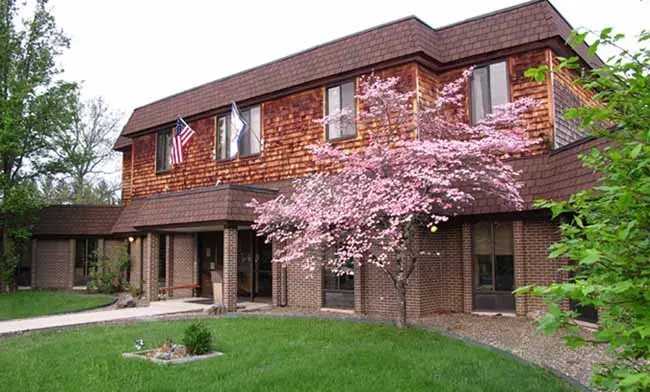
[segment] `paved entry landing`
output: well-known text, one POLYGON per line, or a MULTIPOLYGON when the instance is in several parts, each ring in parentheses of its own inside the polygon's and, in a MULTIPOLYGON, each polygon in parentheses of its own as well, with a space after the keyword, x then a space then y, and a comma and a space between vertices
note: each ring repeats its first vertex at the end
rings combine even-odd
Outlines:
POLYGON ((17 334, 31 331, 53 329, 61 327, 96 324, 100 323, 118 321, 144 319, 164 315, 171 315, 181 313, 188 313, 201 312, 210 305, 192 302, 193 299, 172 299, 172 300, 152 302, 148 307, 92 311, 40 317, 5 321, 0 322, 0 336, 7 334, 17 334))

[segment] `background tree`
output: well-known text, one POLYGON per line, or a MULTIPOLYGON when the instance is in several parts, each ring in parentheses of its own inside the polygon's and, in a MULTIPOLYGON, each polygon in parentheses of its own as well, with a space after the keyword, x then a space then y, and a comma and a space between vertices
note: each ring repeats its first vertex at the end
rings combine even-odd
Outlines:
MULTIPOLYGON (((258 217, 254 226, 259 233, 280 244, 273 261, 284 264, 299 263, 309 272, 324 267, 339 275, 353 273, 353 265, 367 264, 381 269, 393 282, 397 299, 397 326, 406 326, 406 289, 412 272, 421 253, 416 243, 425 227, 435 232, 437 224, 460 212, 479 197, 493 197, 510 206, 519 207, 522 203, 516 180, 517 173, 501 158, 525 150, 529 143, 524 138, 525 125, 520 115, 531 108, 534 102, 526 99, 505 105, 475 125, 466 125, 463 92, 469 73, 463 77, 443 87, 437 94, 438 98, 432 105, 422 105, 416 113, 413 107, 413 92, 402 93, 397 91, 398 78, 373 78, 361 80, 362 93, 359 97, 362 123, 374 126, 369 132, 369 146, 359 152, 347 152, 328 145, 310 147, 315 161, 324 170, 306 178, 295 181, 293 193, 262 204, 252 201, 258 217)), ((350 112, 339 112, 325 118, 324 123, 352 121, 350 112)))
POLYGON ((106 197, 101 193, 106 191, 108 185, 105 180, 99 181, 92 176, 107 174, 105 166, 116 156, 115 152, 112 148, 114 142, 118 135, 121 113, 109 109, 102 97, 96 97, 87 101, 77 100, 76 109, 71 126, 62 132, 55 135, 55 141, 58 147, 56 153, 63 166, 63 171, 70 180, 72 191, 70 199, 73 203, 96 198, 101 199, 106 197))
MULTIPOLYGON (((650 40, 650 33, 643 31, 639 37, 639 51, 629 51, 620 47, 621 34, 613 35, 609 28, 602 31, 591 48, 592 54, 599 45, 608 45, 618 50, 618 54, 610 58, 602 68, 587 72, 577 83, 595 92, 596 105, 570 109, 564 117, 582 119, 582 125, 594 135, 609 141, 609 147, 600 150, 596 149, 582 157, 584 164, 601 176, 600 185, 594 189, 580 192, 572 196, 567 203, 539 202, 539 206, 551 209, 554 217, 564 216, 568 221, 561 225, 562 239, 551 246, 551 257, 566 257, 574 261, 564 269, 576 277, 569 282, 553 284, 545 287, 528 287, 518 291, 543 296, 549 304, 549 310, 540 322, 540 328, 549 334, 565 327, 569 333, 566 337, 567 345, 578 346, 589 343, 609 345, 615 360, 594 372, 592 380, 599 389, 630 391, 650 391, 650 50, 645 46, 650 40), (599 309, 599 330, 592 339, 581 336, 575 322, 576 312, 562 310, 560 304, 567 299, 599 309)), ((542 67, 527 71, 528 75, 542 81, 549 69, 542 67)), ((555 72, 564 67, 578 68, 578 58, 563 60, 555 72)), ((573 34, 573 45, 581 44, 587 35, 585 31, 573 34)))
POLYGON ((0 215, 2 219, 2 233, 3 257, 0 267, 4 272, 2 276, 12 276, 6 270, 12 264, 9 260, 13 258, 11 241, 28 236, 27 225, 38 205, 38 192, 34 181, 44 174, 55 172, 60 169, 60 163, 53 151, 53 136, 69 127, 73 119, 77 85, 60 80, 59 75, 61 71, 56 65, 55 59, 69 44, 68 40, 57 27, 53 17, 46 8, 48 0, 36 0, 34 9, 31 14, 19 8, 19 4, 12 0, 0 0, 0 215), (24 16, 22 26, 17 22, 24 16))

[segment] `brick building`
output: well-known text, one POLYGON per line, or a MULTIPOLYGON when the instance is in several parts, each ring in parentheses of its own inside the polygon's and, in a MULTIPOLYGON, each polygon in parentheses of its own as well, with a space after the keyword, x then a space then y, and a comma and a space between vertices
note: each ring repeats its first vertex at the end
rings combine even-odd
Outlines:
MULTIPOLYGON (((512 289, 531 283, 545 283, 567 278, 558 272, 559 263, 546 260, 548 245, 559 238, 558 223, 550 221, 550 213, 532 208, 534 199, 560 199, 594 184, 594 175, 582 167, 576 156, 601 142, 584 138, 576 124, 562 119, 563 109, 591 99, 587 93, 573 84, 576 74, 565 70, 538 84, 523 76, 526 69, 544 64, 552 66, 558 56, 579 56, 584 67, 599 67, 600 59, 588 56, 585 44, 573 49, 564 43, 572 27, 548 1, 536 0, 440 28, 431 27, 414 16, 378 26, 174 95, 135 109, 114 146, 122 153, 123 207, 50 207, 35 230, 32 254, 32 285, 39 287, 67 287, 84 283, 84 254, 93 247, 105 252, 119 242, 129 245, 131 262, 130 279, 155 301, 159 288, 198 284, 200 296, 211 296, 213 271, 223 276, 223 297, 228 309, 235 309, 238 297, 272 300, 273 304, 301 308, 338 307, 389 318, 397 310, 392 285, 380 271, 369 265, 356 270, 354 276, 336 277, 323 270, 309 276, 296 265, 285 269, 271 263, 273 248, 249 228, 256 217, 246 205, 252 198, 265 201, 291 189, 291 180, 316 171, 306 145, 330 142, 344 149, 358 149, 367 144, 367 125, 358 122, 353 129, 327 128, 313 121, 342 106, 358 110, 354 97, 360 77, 371 73, 400 77, 400 89, 415 91, 418 100, 432 101, 437 88, 471 66, 476 66, 467 94, 467 121, 479 119, 499 104, 525 96, 533 96, 543 104, 527 116, 529 137, 543 140, 528 154, 511 162, 522 171, 523 193, 527 206, 525 211, 510 211, 487 200, 479 200, 472 210, 440 227, 438 233, 421 232, 420 247, 441 253, 420 259, 411 278, 407 298, 408 317, 415 318, 438 311, 467 312, 485 310, 525 314, 542 308, 537 299, 513 298, 512 289), (179 113, 197 133, 187 146, 183 165, 172 167, 169 163, 171 133, 179 113), (228 123, 230 104, 234 98, 251 125, 251 134, 243 138, 234 158, 228 123)), ((192 295, 188 289, 175 292, 175 297, 192 295)))

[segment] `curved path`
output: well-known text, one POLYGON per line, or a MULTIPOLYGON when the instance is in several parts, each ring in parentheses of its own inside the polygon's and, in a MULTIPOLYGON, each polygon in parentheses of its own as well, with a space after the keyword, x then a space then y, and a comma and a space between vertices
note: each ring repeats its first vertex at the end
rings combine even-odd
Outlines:
POLYGON ((202 311, 209 306, 201 303, 194 303, 187 299, 177 299, 175 300, 160 301, 152 302, 148 307, 142 307, 82 312, 4 321, 0 321, 0 336, 7 335, 14 335, 32 331, 52 329, 63 327, 132 320, 152 318, 153 317, 171 315, 182 313, 194 313, 202 311))

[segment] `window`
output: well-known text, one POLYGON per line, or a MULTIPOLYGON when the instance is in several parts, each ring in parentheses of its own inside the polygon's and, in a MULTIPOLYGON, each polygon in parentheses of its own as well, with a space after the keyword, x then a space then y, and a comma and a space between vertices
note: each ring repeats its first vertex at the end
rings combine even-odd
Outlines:
POLYGON ((160 235, 159 240, 159 247, 158 270, 158 287, 166 287, 167 283, 167 236, 163 235, 160 235))
POLYGON ((172 142, 171 129, 166 130, 161 130, 157 132, 156 164, 156 172, 162 172, 166 171, 170 169, 171 161, 170 157, 171 151, 172 142))
MULTIPOLYGON (((327 88, 326 105, 327 115, 334 113, 347 108, 352 114, 352 120, 356 116, 355 105, 355 99, 354 95, 355 85, 353 81, 334 86, 327 88)), ((335 122, 330 122, 327 126, 327 140, 334 140, 343 138, 356 136, 356 125, 354 120, 345 121, 342 119, 335 122)))
POLYGON ((471 115, 472 123, 476 123, 492 112, 495 107, 507 103, 509 99, 508 79, 506 62, 503 61, 480 67, 475 68, 472 74, 470 85, 471 105, 471 115))
POLYGON ((259 105, 241 111, 242 116, 249 126, 248 132, 241 135, 239 145, 237 143, 237 135, 232 135, 230 113, 217 117, 217 131, 216 158, 219 160, 233 159, 237 154, 241 157, 249 156, 259 154, 261 150, 261 109, 259 105))
POLYGON ((510 292, 514 290, 514 270, 513 239, 512 224, 509 222, 482 222, 474 225, 473 230, 473 242, 475 279, 475 289, 478 291, 501 291, 510 292))
POLYGON ((89 277, 97 259, 97 251, 98 243, 97 239, 77 239, 75 243, 75 257, 74 280, 74 286, 83 286, 88 283, 89 277))
MULTIPOLYGON (((354 275, 350 274, 344 274, 339 276, 327 268, 323 268, 323 279, 322 283, 323 301, 323 306, 327 308, 354 309, 354 275)), ((352 270, 354 267, 353 263, 349 262, 346 266, 352 270)))

